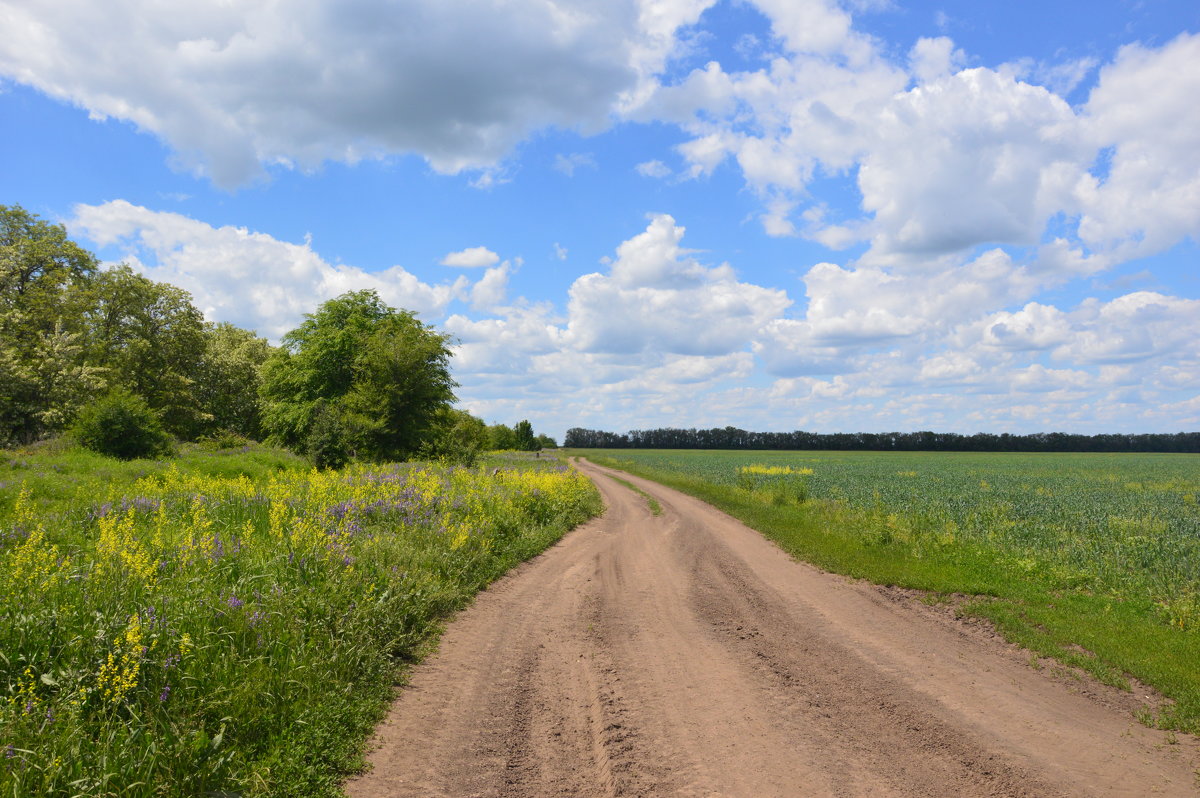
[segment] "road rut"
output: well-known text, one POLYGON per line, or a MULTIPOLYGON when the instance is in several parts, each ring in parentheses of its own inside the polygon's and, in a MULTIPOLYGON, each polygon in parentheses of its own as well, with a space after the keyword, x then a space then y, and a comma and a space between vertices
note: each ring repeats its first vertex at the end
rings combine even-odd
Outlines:
POLYGON ((1199 747, 1192 736, 1170 737, 1136 723, 1124 699, 1100 686, 1051 677, 1026 665, 1028 656, 986 634, 879 589, 798 563, 757 533, 696 499, 648 481, 619 474, 659 500, 664 513, 652 516, 643 498, 608 478, 609 470, 580 461, 605 497, 607 512, 493 585, 448 626, 437 653, 416 669, 378 732, 369 774, 345 785, 352 798, 412 797, 597 796, 1195 796, 1199 747))

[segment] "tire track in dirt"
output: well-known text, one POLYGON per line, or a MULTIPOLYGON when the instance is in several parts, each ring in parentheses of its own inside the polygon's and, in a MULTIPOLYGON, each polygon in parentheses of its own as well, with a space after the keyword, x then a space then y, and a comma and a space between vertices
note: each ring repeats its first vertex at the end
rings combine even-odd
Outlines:
POLYGON ((1180 734, 1178 745, 1135 722, 1119 695, 1103 703, 1024 665, 1016 649, 869 585, 849 581, 793 561, 774 545, 706 504, 651 482, 620 474, 663 504, 663 515, 651 517, 642 498, 604 476, 606 469, 580 462, 604 495, 608 511, 498 582, 449 625, 437 653, 416 669, 378 733, 370 774, 346 784, 351 797, 620 796, 1091 796, 1196 795, 1197 740, 1180 734))

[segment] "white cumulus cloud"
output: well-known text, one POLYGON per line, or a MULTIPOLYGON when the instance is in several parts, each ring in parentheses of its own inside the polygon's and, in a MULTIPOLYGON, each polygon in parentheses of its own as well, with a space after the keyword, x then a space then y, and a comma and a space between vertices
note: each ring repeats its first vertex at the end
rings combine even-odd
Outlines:
POLYGON ((375 289, 385 301, 435 320, 443 315, 450 302, 464 298, 472 286, 462 275, 450 283, 428 284, 398 265, 378 272, 368 272, 352 266, 328 263, 307 244, 294 244, 236 226, 215 227, 176 213, 155 211, 120 200, 97 205, 78 205, 67 227, 101 247, 116 246, 124 252, 125 258, 153 280, 171 283, 190 291, 197 306, 212 320, 230 321, 276 340, 324 301, 351 290, 375 289))
POLYGON ((211 0, 183 3, 119 0, 99 4, 82 0, 6 0, 0 4, 0 74, 87 109, 92 115, 126 120, 166 140, 184 164, 207 172, 220 184, 233 187, 261 174, 264 165, 281 164, 312 168, 327 160, 350 161, 399 153, 419 153, 440 173, 493 166, 530 133, 550 125, 595 132, 607 126, 616 110, 638 102, 646 86, 676 46, 675 30, 694 21, 713 0, 520 0, 449 3, 438 0, 313 0, 309 2, 240 4, 211 0))
POLYGON ((491 266, 499 262, 500 258, 498 254, 483 246, 477 246, 449 253, 439 262, 443 265, 453 267, 472 268, 491 266))

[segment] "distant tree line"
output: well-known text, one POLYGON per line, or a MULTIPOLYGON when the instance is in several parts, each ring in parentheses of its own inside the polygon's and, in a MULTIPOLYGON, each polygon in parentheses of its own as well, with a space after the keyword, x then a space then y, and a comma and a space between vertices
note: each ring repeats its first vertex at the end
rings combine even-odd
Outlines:
POLYGON ((664 428, 647 430, 634 430, 624 434, 578 428, 568 429, 563 446, 571 448, 703 449, 922 451, 953 451, 972 452, 995 451, 1022 452, 1151 452, 1200 453, 1200 432, 1083 435, 1057 432, 1022 435, 982 433, 967 435, 926 431, 874 433, 754 432, 728 426, 723 428, 701 429, 664 428))
POLYGON ((390 460, 424 457, 470 463, 485 449, 536 449, 555 444, 524 419, 512 428, 487 424, 454 406, 450 337, 419 321, 413 312, 388 307, 374 291, 349 292, 324 303, 275 347, 255 333, 227 323, 208 323, 185 290, 146 278, 124 265, 102 270, 96 256, 71 241, 62 226, 51 224, 17 206, 0 206, 0 446, 26 444, 71 430, 80 442, 119 457, 157 456, 171 449, 171 439, 194 441, 203 438, 269 440, 311 457, 320 466, 337 466, 351 459, 390 460))

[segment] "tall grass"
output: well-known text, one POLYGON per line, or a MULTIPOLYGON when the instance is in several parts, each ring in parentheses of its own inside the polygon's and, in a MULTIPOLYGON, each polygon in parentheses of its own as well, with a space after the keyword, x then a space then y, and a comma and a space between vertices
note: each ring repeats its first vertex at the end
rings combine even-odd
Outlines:
POLYGON ((0 473, 0 795, 334 795, 342 776, 359 762, 362 744, 386 705, 401 666, 422 655, 445 616, 514 564, 543 549, 601 506, 588 480, 556 463, 497 472, 410 464, 316 473, 285 453, 253 446, 238 452, 187 451, 179 461, 117 463, 73 450, 10 455, 0 473))

